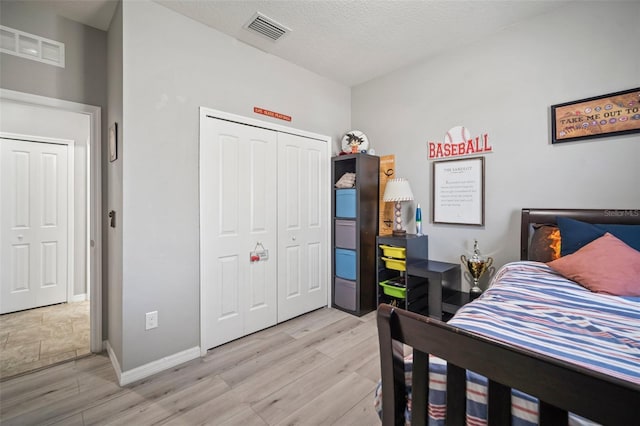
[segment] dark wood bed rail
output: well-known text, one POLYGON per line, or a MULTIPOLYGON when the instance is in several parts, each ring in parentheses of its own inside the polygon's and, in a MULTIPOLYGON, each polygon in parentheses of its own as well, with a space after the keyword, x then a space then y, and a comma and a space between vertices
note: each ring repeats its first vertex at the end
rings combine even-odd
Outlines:
POLYGON ((400 342, 413 347, 412 404, 412 425, 426 425, 428 417, 428 353, 447 360, 447 402, 446 425, 465 425, 466 408, 466 368, 488 378, 488 424, 511 425, 511 388, 518 389, 540 399, 539 424, 557 426, 568 422, 567 412, 571 412, 605 425, 636 425, 640 416, 640 386, 549 357, 492 340, 446 324, 440 321, 386 305, 379 305, 377 321, 379 335, 383 401, 383 425, 404 425, 405 393, 404 360, 393 352, 393 341, 400 342))

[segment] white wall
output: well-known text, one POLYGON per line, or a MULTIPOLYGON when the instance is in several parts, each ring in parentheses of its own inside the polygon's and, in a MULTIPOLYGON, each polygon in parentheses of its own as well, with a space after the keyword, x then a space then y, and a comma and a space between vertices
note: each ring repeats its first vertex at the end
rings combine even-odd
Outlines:
POLYGON ((199 344, 199 290, 198 107, 203 106, 269 121, 338 138, 350 127, 350 89, 244 44, 150 1, 136 1, 123 3, 123 102, 122 157, 123 209, 120 222, 123 229, 123 277, 122 286, 123 314, 122 369, 126 371, 179 352, 191 349, 199 344), (291 116, 291 123, 253 114, 254 105, 291 116), (149 331, 144 331, 145 313, 155 310, 159 312, 159 328, 149 331))
POLYGON ((514 26, 462 48, 450 51, 431 61, 416 65, 355 87, 352 92, 352 126, 365 132, 379 155, 396 154, 396 175, 408 178, 415 196, 423 209, 423 223, 430 240, 430 258, 457 263, 460 255, 470 250, 473 238, 478 238, 481 250, 494 256, 497 264, 519 259, 519 211, 523 207, 564 208, 640 208, 640 166, 640 135, 635 135, 551 145, 550 140, 550 105, 640 87, 640 57, 637 44, 640 39, 640 3, 601 1, 580 3, 514 26), (495 152, 486 156, 486 218, 484 227, 427 224, 431 219, 431 165, 427 158, 427 141, 443 141, 445 131, 457 125, 464 125, 475 135, 487 132, 495 152))

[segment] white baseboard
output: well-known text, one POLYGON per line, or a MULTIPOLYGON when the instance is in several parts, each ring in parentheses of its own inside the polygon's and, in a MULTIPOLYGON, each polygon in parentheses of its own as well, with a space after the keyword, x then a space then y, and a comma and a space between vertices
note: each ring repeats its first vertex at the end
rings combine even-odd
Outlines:
POLYGON ((106 349, 111 360, 114 369, 118 378, 119 385, 124 386, 131 383, 168 369, 183 363, 200 357, 200 347, 194 347, 186 350, 160 359, 141 366, 128 371, 122 372, 118 361, 108 341, 106 341, 106 349))
POLYGON ((68 302, 72 303, 77 302, 82 302, 88 300, 87 297, 86 293, 84 294, 73 295, 69 298, 68 302))
POLYGON ((118 383, 122 386, 121 379, 122 374, 120 366, 117 358, 112 348, 109 343, 109 341, 103 341, 103 345, 107 351, 108 355, 118 379, 118 383))

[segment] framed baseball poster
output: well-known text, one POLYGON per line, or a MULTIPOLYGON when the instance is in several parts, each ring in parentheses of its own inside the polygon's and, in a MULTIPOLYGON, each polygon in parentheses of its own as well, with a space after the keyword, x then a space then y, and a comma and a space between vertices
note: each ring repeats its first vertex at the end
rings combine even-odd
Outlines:
POLYGON ((433 163, 432 213, 433 223, 475 225, 480 226, 484 225, 484 156, 471 158, 439 161, 433 163))
POLYGON ((598 138, 640 132, 640 88, 628 90, 551 106, 552 144, 585 139, 598 138))

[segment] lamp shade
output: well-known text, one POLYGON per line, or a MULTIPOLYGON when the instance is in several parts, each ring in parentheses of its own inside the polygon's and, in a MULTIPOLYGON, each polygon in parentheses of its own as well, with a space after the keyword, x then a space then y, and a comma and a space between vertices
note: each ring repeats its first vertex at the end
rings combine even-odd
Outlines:
POLYGON ((383 201, 388 202, 410 201, 414 199, 412 191, 409 184, 408 180, 404 178, 397 178, 395 179, 391 179, 386 182, 385 190, 383 196, 383 201))

